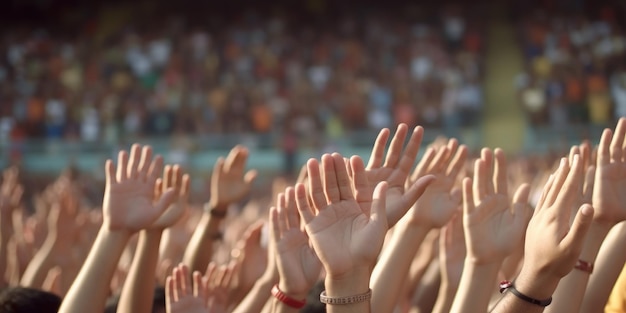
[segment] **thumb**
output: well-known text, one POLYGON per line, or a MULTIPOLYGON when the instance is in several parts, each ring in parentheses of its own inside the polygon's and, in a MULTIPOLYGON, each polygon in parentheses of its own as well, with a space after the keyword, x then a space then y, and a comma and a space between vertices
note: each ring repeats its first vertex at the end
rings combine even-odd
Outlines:
POLYGON ((370 222, 381 223, 387 227, 386 199, 388 186, 387 182, 383 181, 378 184, 374 190, 373 194, 371 214, 370 217, 370 222))
POLYGON ((588 204, 583 204, 576 214, 574 221, 568 233, 565 237, 562 242, 565 246, 576 251, 581 251, 583 243, 592 221, 594 213, 594 210, 592 206, 588 204))
POLYGON ((422 195, 430 184, 435 180, 435 175, 427 175, 421 177, 415 181, 407 191, 406 190, 405 196, 411 205, 415 203, 422 195))
POLYGON ((173 203, 177 196, 176 191, 174 188, 168 188, 160 197, 157 202, 155 206, 155 210, 156 209, 160 212, 164 212, 173 203))

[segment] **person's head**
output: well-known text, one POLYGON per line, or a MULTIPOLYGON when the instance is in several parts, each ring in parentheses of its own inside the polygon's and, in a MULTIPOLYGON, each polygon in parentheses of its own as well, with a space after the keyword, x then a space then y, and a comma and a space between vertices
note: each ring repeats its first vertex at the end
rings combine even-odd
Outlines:
POLYGON ((6 289, 0 293, 0 313, 56 313, 60 307, 62 299, 58 296, 52 293, 36 289, 20 287, 12 287, 6 289))

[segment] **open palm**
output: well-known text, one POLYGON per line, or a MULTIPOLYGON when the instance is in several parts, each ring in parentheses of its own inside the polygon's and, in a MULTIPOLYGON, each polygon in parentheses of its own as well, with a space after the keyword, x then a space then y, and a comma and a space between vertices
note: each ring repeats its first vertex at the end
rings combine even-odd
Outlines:
POLYGON ((103 203, 103 215, 105 224, 112 229, 121 229, 133 232, 147 227, 155 221, 172 202, 174 194, 172 190, 165 192, 157 202, 153 202, 153 197, 155 182, 162 167, 162 157, 156 157, 153 161, 151 148, 146 146, 142 148, 138 145, 133 145, 130 156, 130 163, 127 152, 123 151, 119 153, 117 169, 109 159, 106 164, 106 185, 103 203))
POLYGON ((597 166, 595 180, 595 185, 593 191, 593 202, 595 210, 594 219, 605 223, 614 224, 626 219, 626 191, 626 151, 623 149, 626 144, 626 118, 621 118, 615 130, 615 135, 608 129, 604 131, 601 138, 598 151, 597 166))
POLYGON ((373 195, 365 174, 363 162, 359 157, 351 157, 350 162, 352 177, 348 176, 342 155, 337 154, 322 156, 324 183, 322 188, 318 161, 310 159, 308 163, 309 182, 310 186, 309 191, 315 211, 310 208, 307 201, 307 194, 303 184, 298 184, 296 188, 296 197, 298 209, 306 224, 306 230, 316 252, 329 275, 342 275, 356 267, 365 267, 372 268, 380 251, 387 229, 385 205, 386 182, 378 185, 373 195))
POLYGON ((223 209, 230 204, 241 200, 249 193, 256 175, 256 171, 245 172, 246 163, 248 158, 248 150, 240 146, 236 146, 230 152, 226 159, 221 158, 216 162, 211 179, 211 206, 214 208, 223 209))

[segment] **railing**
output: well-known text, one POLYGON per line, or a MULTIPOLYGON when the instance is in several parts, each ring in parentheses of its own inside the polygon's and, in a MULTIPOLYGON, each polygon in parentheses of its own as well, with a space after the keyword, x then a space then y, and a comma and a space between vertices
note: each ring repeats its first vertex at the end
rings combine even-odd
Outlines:
MULTIPOLYGON (((12 156, 19 155, 23 166, 33 173, 55 173, 71 164, 83 170, 101 170, 104 160, 113 157, 120 148, 127 148, 133 141, 151 145, 156 153, 162 154, 167 161, 184 162, 190 170, 209 171, 217 158, 226 154, 235 144, 243 144, 251 150, 250 167, 269 171, 283 169, 283 158, 281 150, 281 134, 258 135, 250 134, 230 134, 226 135, 209 135, 185 137, 153 138, 131 138, 118 142, 88 142, 61 140, 28 140, 21 142, 0 142, 0 167, 9 164, 12 156), (181 150, 176 148, 182 145, 188 148, 181 150)), ((557 150, 562 151, 586 138, 595 143, 599 140, 603 126, 585 125, 577 125, 559 129, 549 126, 527 128, 525 144, 521 149, 523 153, 534 154, 557 150)), ((346 155, 360 155, 368 159, 373 143, 377 135, 377 131, 346 132, 340 139, 330 139, 317 134, 312 134, 301 139, 299 144, 300 148, 297 160, 300 164, 310 157, 318 157, 322 152, 337 151, 346 155)), ((428 128, 422 143, 427 144, 445 133, 440 129, 428 128)), ((480 148, 478 143, 470 144, 470 148, 480 148)), ((467 131, 480 131, 476 129, 467 131)))

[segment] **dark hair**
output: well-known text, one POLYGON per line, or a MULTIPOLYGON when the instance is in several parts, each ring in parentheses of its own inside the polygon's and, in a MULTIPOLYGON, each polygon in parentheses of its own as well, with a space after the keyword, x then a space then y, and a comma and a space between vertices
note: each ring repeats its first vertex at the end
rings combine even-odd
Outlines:
POLYGON ((325 281, 321 280, 316 283, 313 288, 311 288, 307 297, 305 307, 301 309, 300 313, 326 313, 326 305, 320 302, 319 297, 320 293, 325 289, 324 282, 325 281))
MULTIPOLYGON (((154 290, 152 313, 164 312, 165 308, 165 288, 161 286, 157 286, 154 290)), ((120 297, 119 293, 118 295, 114 295, 109 298, 106 303, 104 313, 116 313, 120 297)))
POLYGON ((0 313, 56 313, 60 307, 62 299, 58 296, 52 293, 32 288, 18 287, 13 287, 3 290, 0 294, 0 313))

